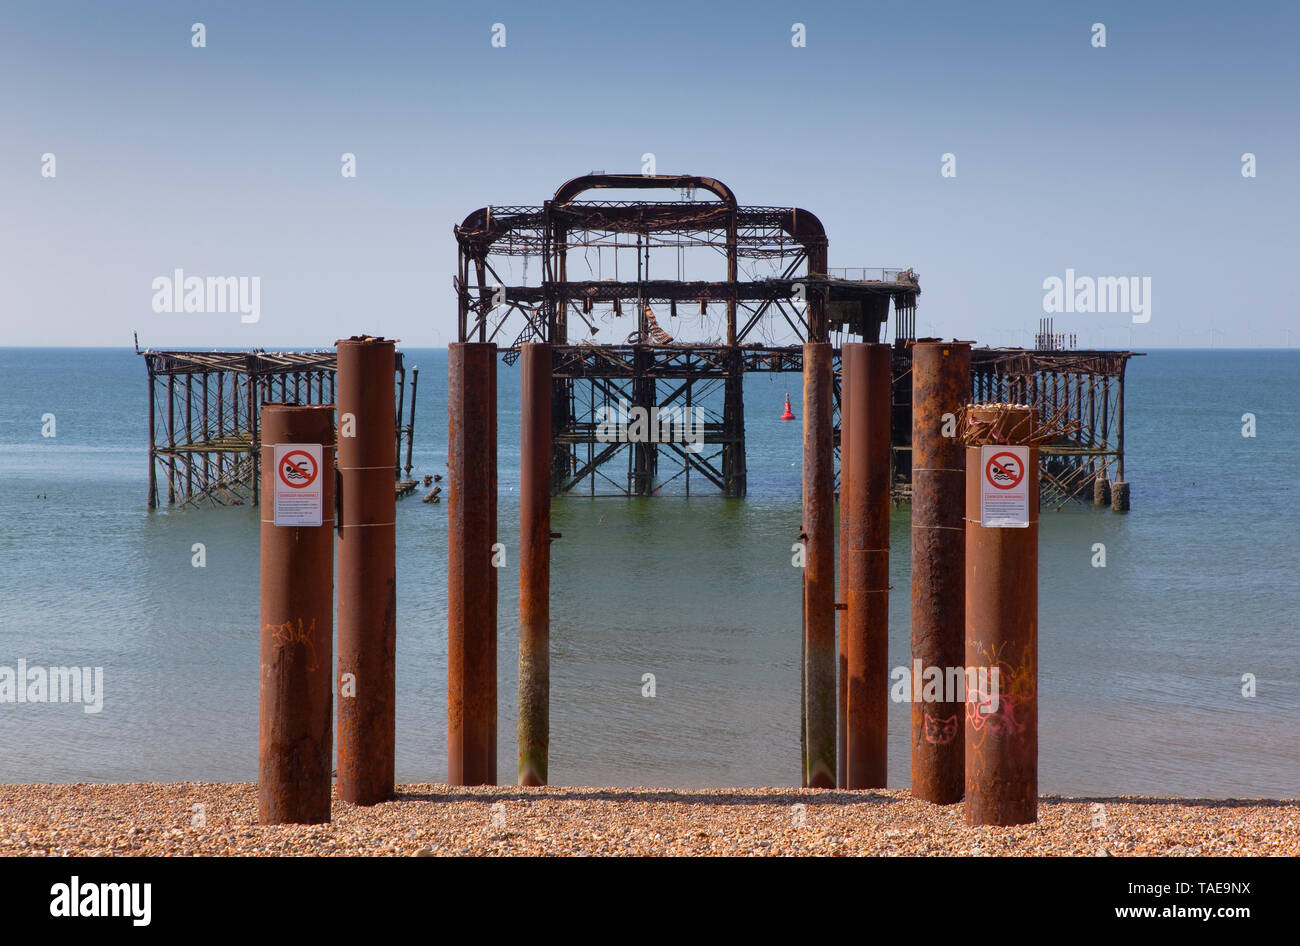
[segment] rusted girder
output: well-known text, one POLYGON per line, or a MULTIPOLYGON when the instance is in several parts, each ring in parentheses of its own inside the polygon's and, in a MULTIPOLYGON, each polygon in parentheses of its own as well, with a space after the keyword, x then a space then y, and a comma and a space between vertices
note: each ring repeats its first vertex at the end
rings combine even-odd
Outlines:
POLYGON ((338 530, 338 797, 357 804, 372 804, 392 798, 394 787, 395 715, 395 651, 396 643, 394 446, 397 434, 391 386, 395 370, 395 342, 375 337, 356 337, 338 341, 337 404, 339 423, 338 456, 341 490, 338 530))
MULTIPOLYGON (((923 341, 912 346, 912 405, 911 666, 937 667, 943 672, 964 665, 965 603, 965 456, 958 425, 970 391, 970 343, 923 341)), ((942 805, 960 801, 964 792, 964 702, 960 695, 956 701, 925 702, 916 698, 922 680, 912 680, 911 729, 911 791, 916 797, 942 805)))
POLYGON ((334 486, 332 406, 293 406, 267 403, 261 408, 262 492, 268 499, 261 512, 259 743, 258 811, 261 824, 317 823, 331 820, 333 568, 334 486), (275 444, 321 444, 321 459, 314 479, 322 485, 321 526, 275 526, 274 498, 279 471, 274 458, 275 444))
POLYGON ((497 438, 496 345, 491 343, 452 343, 449 347, 449 433, 448 666, 448 783, 455 785, 497 784, 497 569, 493 563, 497 533, 497 438))

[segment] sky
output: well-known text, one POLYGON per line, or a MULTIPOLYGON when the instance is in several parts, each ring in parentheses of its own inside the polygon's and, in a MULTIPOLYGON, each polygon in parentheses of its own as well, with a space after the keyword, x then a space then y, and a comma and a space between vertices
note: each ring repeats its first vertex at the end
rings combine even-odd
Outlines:
POLYGON ((415 348, 455 341, 455 223, 485 204, 541 204, 564 181, 594 169, 638 173, 651 152, 658 172, 699 174, 724 180, 744 204, 806 207, 827 227, 830 267, 912 267, 921 278, 917 333, 1002 345, 1030 344, 1053 276, 1150 278, 1148 311, 1058 313, 1055 325, 1089 347, 1276 347, 1300 345, 1295 281, 1300 200, 1300 4, 852 2, 624 3, 64 3, 6 2, 0 24, 0 345, 129 346, 138 331, 141 347, 316 348, 357 333, 387 335, 415 348), (155 312, 156 278, 185 275, 259 277, 257 321, 229 312, 155 312), (355 154, 355 178, 341 174, 343 154, 355 154), (1243 176, 1243 154, 1254 154, 1254 177, 1243 176))

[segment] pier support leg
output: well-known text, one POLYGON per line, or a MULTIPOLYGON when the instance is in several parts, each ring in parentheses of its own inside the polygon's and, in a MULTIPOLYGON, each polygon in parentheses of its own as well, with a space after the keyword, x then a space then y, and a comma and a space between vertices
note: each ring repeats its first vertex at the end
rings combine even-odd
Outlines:
MULTIPOLYGON (((1024 476, 1029 480, 1028 528, 991 528, 980 525, 982 468, 980 445, 966 446, 966 605, 965 664, 969 694, 972 669, 988 668, 989 696, 993 695, 992 671, 998 669, 996 710, 993 701, 967 697, 965 719, 966 820, 969 825, 1012 825, 1036 822, 1038 733, 1037 698, 1038 537, 1038 449, 1031 446, 1024 476)), ((967 416, 994 425, 1002 418, 999 433, 987 442, 1002 445, 1024 444, 1033 433, 1034 408, 972 406, 967 416)))
POLYGON ((497 570, 492 563, 497 536, 496 347, 495 343, 452 343, 449 347, 449 535, 448 568, 449 593, 448 782, 454 785, 497 784, 497 699, 497 570))
POLYGON ((266 404, 261 414, 263 495, 274 497, 277 471, 273 452, 277 443, 322 444, 322 457, 317 477, 322 486, 322 525, 315 527, 275 526, 273 502, 261 507, 259 747, 258 810, 261 824, 318 823, 331 820, 333 575, 334 481, 332 408, 266 404))
POLYGON ((413 453, 414 423, 418 386, 418 366, 414 366, 412 370, 411 383, 411 399, 409 409, 409 416, 407 428, 406 459, 404 470, 405 479, 409 479, 413 464, 412 459, 413 453))
POLYGON ((1105 507, 1111 505, 1111 493, 1109 481, 1106 477, 1106 471, 1104 466, 1094 474, 1093 489, 1093 507, 1105 507))
POLYGON ((1111 501, 1111 507, 1113 512, 1128 512, 1130 509, 1130 500, 1129 483, 1117 480, 1110 483, 1111 501))
POLYGON ((363 806, 389 800, 394 793, 396 596, 395 591, 395 498, 392 453, 397 431, 390 390, 395 370, 394 341, 370 337, 357 337, 338 341, 338 466, 341 476, 341 515, 338 532, 338 797, 363 806))
MULTIPOLYGON (((566 431, 570 429, 572 420, 572 379, 553 379, 551 402, 553 431, 566 431)), ((566 443, 553 442, 551 450, 551 488, 553 494, 557 493, 574 472, 574 446, 566 443)))
POLYGON ((888 659, 888 559, 890 499, 891 351, 887 344, 846 343, 842 348, 841 515, 844 520, 841 554, 841 596, 846 606, 841 613, 840 645, 842 674, 840 681, 841 731, 840 787, 852 789, 885 788, 887 767, 888 659))
MULTIPOLYGON (((970 344, 951 342, 919 342, 912 347, 912 457, 911 654, 913 667, 961 668, 964 663, 965 605, 965 483, 964 452, 956 426, 970 394, 970 344)), ((959 802, 964 794, 964 701, 926 703, 918 699, 922 679, 913 679, 911 713, 911 794, 938 805, 959 802)))
POLYGON ((835 563, 832 400, 833 396, 831 343, 812 342, 804 344, 803 413, 802 541, 805 549, 803 576, 803 764, 802 783, 805 787, 834 788, 836 781, 836 714, 835 563))
POLYGON ((148 360, 148 382, 149 390, 148 407, 149 429, 149 449, 148 502, 149 509, 156 508, 158 504, 157 467, 156 451, 157 447, 155 408, 156 395, 155 390, 155 375, 152 360, 148 360))
POLYGON ((522 786, 544 786, 548 779, 550 667, 549 660, 551 422, 552 365, 550 344, 526 343, 522 345, 521 419, 520 578, 518 677, 518 784, 522 786))
POLYGON ((724 434, 728 439, 722 449, 722 462, 726 496, 735 497, 745 496, 747 489, 746 454, 743 392, 744 386, 743 363, 740 348, 729 348, 725 356, 726 372, 724 383, 724 434))
MULTIPOLYGON (((632 408, 641 407, 648 418, 653 418, 657 396, 656 379, 651 375, 652 355, 646 346, 638 345, 633 349, 634 373, 631 384, 633 397, 632 408)), ((652 494, 655 474, 657 470, 657 447, 655 443, 647 439, 632 444, 630 448, 633 456, 632 494, 639 496, 648 496, 652 494)))

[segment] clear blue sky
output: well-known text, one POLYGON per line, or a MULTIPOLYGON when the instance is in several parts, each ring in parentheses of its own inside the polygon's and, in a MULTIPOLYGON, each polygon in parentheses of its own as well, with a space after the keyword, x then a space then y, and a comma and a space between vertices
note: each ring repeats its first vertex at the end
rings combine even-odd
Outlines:
POLYGON ((1133 326, 1127 314, 1058 315, 1057 327, 1095 343, 1166 347, 1240 346, 1300 345, 1295 282, 1300 199, 1300 5, 1289 3, 797 3, 7 3, 0 13, 0 296, 6 345, 129 345, 133 329, 152 347, 314 347, 362 331, 400 338, 407 347, 445 345, 455 332, 453 223, 483 204, 540 203, 564 180, 592 169, 639 171, 643 152, 655 153, 658 172, 712 175, 730 184, 743 203, 803 206, 821 216, 830 237, 830 266, 913 266, 922 278, 918 331, 1002 344, 1025 342, 1042 314, 1043 279, 1066 274, 1152 277, 1151 322, 1133 326), (154 313, 151 280, 179 267, 192 275, 260 275, 261 321, 250 325, 229 314, 154 313), (357 155, 357 178, 341 177, 341 153, 357 155), (1242 178, 1241 154, 1256 154, 1258 177, 1242 178), (190 45, 193 22, 206 24, 206 49, 190 45), (940 155, 955 154, 957 177, 940 176, 940 155), (1107 48, 1091 46, 1092 23, 1105 23, 1107 48), (794 22, 806 24, 806 48, 790 45, 794 22), (56 178, 41 177, 42 154, 56 155, 56 178), (491 47, 494 22, 506 24, 506 48, 491 47))

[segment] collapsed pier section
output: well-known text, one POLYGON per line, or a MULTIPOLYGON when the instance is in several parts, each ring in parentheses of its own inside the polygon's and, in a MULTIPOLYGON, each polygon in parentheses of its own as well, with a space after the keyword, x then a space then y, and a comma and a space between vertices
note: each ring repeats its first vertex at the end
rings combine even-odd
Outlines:
MULTIPOLYGON (((159 507, 161 486, 165 485, 167 505, 257 505, 259 501, 259 417, 261 403, 276 402, 303 405, 333 405, 338 354, 332 349, 307 352, 142 350, 137 348, 147 367, 149 444, 148 506, 159 507)), ((395 488, 400 496, 410 492, 416 483, 410 479, 418 367, 412 370, 409 414, 404 425, 402 419, 406 389, 406 371, 401 351, 396 353, 394 401, 398 429, 394 450, 395 488)))

